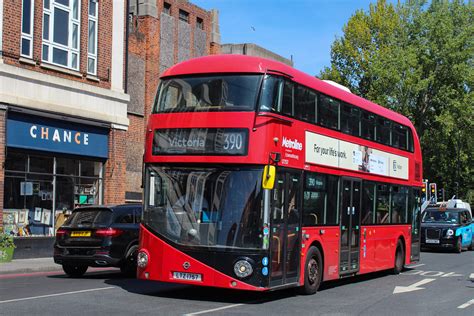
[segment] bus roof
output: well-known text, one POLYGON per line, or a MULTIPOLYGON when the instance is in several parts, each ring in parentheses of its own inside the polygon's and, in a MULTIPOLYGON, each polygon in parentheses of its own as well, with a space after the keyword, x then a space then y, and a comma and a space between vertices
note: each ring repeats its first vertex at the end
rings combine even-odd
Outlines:
POLYGON ((315 77, 311 76, 282 63, 264 58, 244 55, 225 54, 223 55, 213 55, 191 59, 173 66, 164 72, 161 76, 162 79, 168 77, 195 74, 239 73, 267 73, 278 74, 290 77, 293 81, 314 89, 320 92, 384 117, 389 118, 397 123, 409 126, 414 133, 417 133, 409 119, 402 115, 349 92, 343 90, 321 80, 315 77))

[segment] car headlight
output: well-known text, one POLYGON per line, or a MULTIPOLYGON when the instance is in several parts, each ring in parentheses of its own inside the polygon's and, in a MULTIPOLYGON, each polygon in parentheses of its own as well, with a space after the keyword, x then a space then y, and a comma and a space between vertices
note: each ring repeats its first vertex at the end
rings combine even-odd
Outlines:
POLYGON ((137 260, 137 266, 143 269, 144 268, 147 266, 149 258, 148 259, 148 254, 145 252, 141 251, 138 253, 137 260))
POLYGON ((236 276, 240 278, 244 278, 249 276, 253 273, 253 269, 251 264, 246 260, 238 260, 234 265, 234 272, 236 276))
POLYGON ((454 232, 452 229, 448 229, 446 233, 447 236, 449 237, 453 236, 454 232))

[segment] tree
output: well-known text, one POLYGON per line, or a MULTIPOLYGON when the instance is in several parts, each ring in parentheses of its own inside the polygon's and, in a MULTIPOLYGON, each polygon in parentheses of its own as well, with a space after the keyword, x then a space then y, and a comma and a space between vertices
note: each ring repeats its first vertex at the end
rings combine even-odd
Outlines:
POLYGON ((335 40, 331 48, 331 66, 324 69, 320 74, 319 78, 332 80, 348 86, 354 93, 407 116, 414 124, 421 141, 424 166, 424 177, 444 187, 450 196, 456 194, 457 188, 462 197, 470 188, 474 190, 474 160, 471 156, 474 152, 474 99, 472 91, 474 76, 474 23, 473 19, 474 7, 472 1, 433 1, 429 4, 425 1, 409 1, 392 5, 383 0, 378 0, 376 4, 371 4, 368 12, 356 11, 343 28, 343 36, 335 40))

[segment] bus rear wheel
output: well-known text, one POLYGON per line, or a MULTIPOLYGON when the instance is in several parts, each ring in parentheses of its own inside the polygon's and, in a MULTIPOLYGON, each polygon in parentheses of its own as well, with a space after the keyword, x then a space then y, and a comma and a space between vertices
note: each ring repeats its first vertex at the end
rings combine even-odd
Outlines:
POLYGON ((300 289, 301 294, 310 295, 316 293, 320 285, 322 278, 322 273, 323 269, 321 253, 317 247, 312 246, 308 251, 305 264, 304 279, 304 285, 300 289))
POLYGON ((394 264, 393 274, 398 274, 403 270, 404 266, 405 254, 403 244, 401 240, 398 240, 397 245, 394 264))

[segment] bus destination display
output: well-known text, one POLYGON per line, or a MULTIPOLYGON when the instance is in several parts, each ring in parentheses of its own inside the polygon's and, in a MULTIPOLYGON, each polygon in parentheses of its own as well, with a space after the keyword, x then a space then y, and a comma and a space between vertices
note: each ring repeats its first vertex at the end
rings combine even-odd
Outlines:
POLYGON ((235 128, 231 129, 219 128, 194 128, 190 129, 159 129, 155 130, 153 142, 153 155, 201 155, 205 154, 210 155, 246 155, 248 146, 248 130, 235 128))

